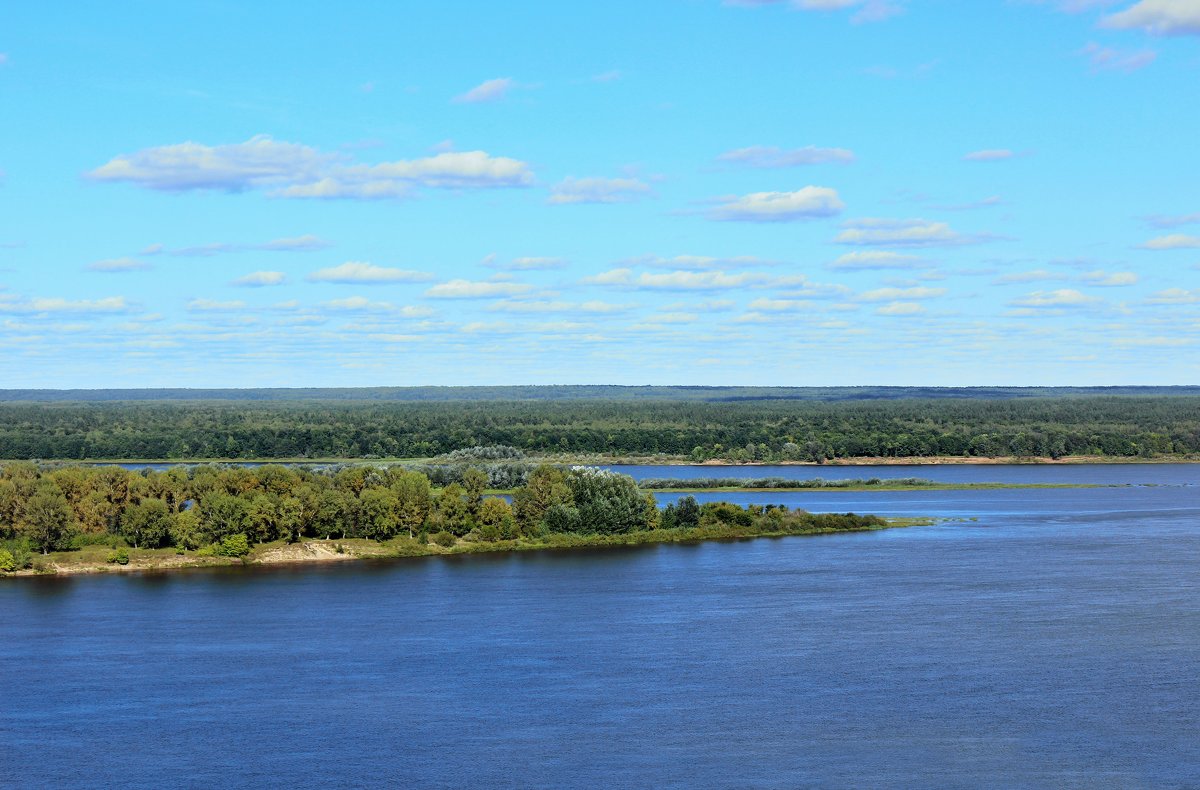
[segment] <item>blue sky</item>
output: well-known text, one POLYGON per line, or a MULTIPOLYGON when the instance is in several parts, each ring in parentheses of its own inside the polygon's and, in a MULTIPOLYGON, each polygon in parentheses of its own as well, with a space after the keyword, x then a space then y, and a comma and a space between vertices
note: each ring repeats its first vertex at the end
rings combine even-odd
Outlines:
POLYGON ((1195 384, 1200 358, 1200 0, 740 0, 591 3, 326 3, 119 2, 59 8, 25 2, 7 10, 0 31, 0 374, 1 387, 278 386, 552 383, 819 385, 858 384, 1195 384))

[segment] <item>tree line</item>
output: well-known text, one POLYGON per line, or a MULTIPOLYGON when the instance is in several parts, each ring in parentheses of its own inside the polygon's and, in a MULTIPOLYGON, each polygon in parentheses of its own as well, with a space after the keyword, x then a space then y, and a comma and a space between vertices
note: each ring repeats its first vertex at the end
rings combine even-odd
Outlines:
POLYGON ((959 398, 828 401, 765 400, 725 402, 612 400, 462 401, 441 402, 259 401, 0 403, 0 459, 176 459, 431 458, 474 446, 508 446, 529 454, 605 454, 611 456, 668 456, 698 461, 822 461, 868 457, 1052 457, 1094 455, 1131 458, 1200 453, 1200 396, 1098 396, 997 399, 959 398))
POLYGON ((0 471, 0 571, 28 566, 34 553, 77 549, 88 545, 189 550, 229 556, 245 555, 253 544, 318 538, 432 541, 448 547, 462 540, 494 543, 564 534, 610 536, 650 530, 698 528, 704 524, 748 525, 760 517, 844 530, 877 523, 852 515, 839 521, 778 508, 745 508, 697 502, 689 496, 660 510, 654 498, 628 476, 593 467, 533 466, 509 498, 487 494, 488 472, 473 466, 457 469, 457 480, 435 489, 426 473, 407 468, 362 465, 314 471, 271 464, 253 468, 213 465, 134 471, 115 466, 66 466, 52 469, 29 462, 5 462, 0 471))

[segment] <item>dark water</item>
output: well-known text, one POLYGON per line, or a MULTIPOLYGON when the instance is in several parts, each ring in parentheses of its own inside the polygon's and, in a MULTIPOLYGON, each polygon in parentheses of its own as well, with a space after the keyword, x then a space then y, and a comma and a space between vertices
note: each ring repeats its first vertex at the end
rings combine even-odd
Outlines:
POLYGON ((874 533, 607 551, 464 557, 288 570, 202 571, 150 576, 7 580, 0 584, 0 782, 21 786, 209 786, 661 787, 1200 787, 1200 492, 1177 481, 1173 485, 1075 490, 746 495, 811 508, 978 518, 874 533))

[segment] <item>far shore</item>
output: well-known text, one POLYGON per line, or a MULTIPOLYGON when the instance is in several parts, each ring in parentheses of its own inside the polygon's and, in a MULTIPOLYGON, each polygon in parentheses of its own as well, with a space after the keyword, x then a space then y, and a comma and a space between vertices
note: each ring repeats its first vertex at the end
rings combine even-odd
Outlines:
POLYGON ((126 565, 106 562, 109 547, 91 546, 79 551, 59 552, 36 556, 34 568, 0 574, 0 578, 73 576, 124 573, 160 573, 195 568, 274 566, 488 553, 616 548, 658 544, 726 541, 855 533, 933 524, 934 518, 889 518, 881 525, 842 529, 803 529, 795 530, 715 525, 688 529, 654 530, 608 535, 561 534, 541 539, 522 539, 484 542, 459 539, 454 545, 445 547, 404 537, 381 542, 365 539, 308 539, 295 543, 279 541, 257 545, 246 558, 204 556, 192 551, 180 553, 175 549, 128 549, 129 561, 126 565))
MULTIPOLYGON (((1056 458, 1015 456, 985 457, 939 456, 886 457, 865 457, 828 460, 822 463, 811 461, 749 461, 743 462, 714 459, 698 462, 682 456, 668 456, 550 455, 532 455, 519 459, 507 459, 515 462, 589 465, 745 467, 768 466, 791 466, 821 468, 843 467, 970 465, 1051 465, 1184 464, 1200 463, 1200 455, 1167 455, 1148 458, 1138 457, 1079 455, 1056 458)), ((302 465, 366 464, 431 465, 454 463, 438 457, 418 458, 292 458, 174 458, 160 459, 126 458, 52 459, 32 459, 39 463, 71 465, 188 465, 211 464, 269 464, 302 465)), ((11 461, 31 459, 0 459, 0 464, 11 461)), ((494 461, 478 461, 484 465, 494 461)))

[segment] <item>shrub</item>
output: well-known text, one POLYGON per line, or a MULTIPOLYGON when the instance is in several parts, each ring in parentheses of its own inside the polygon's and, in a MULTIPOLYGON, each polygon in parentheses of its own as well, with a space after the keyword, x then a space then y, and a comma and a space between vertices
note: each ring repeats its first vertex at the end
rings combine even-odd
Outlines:
POLYGON ((111 564, 128 565, 130 558, 127 548, 121 547, 110 553, 106 561, 111 564))
POLYGON ((499 526, 492 524, 486 524, 478 529, 478 536, 480 540, 487 542, 495 542, 501 539, 501 532, 499 526))
POLYGON ((435 533, 428 538, 436 544, 445 548, 451 547, 456 544, 457 539, 455 535, 443 530, 435 533))
POLYGON ((16 561, 12 553, 5 549, 0 549, 0 572, 11 572, 16 570, 16 561))
POLYGON ((231 557, 243 557, 249 554, 250 548, 247 536, 243 533, 239 533, 232 535, 226 535, 217 545, 216 554, 220 556, 231 557))
POLYGON ((31 567, 33 556, 32 550, 28 542, 22 539, 5 541, 0 545, 0 549, 9 554, 13 559, 14 569, 22 569, 31 567))

